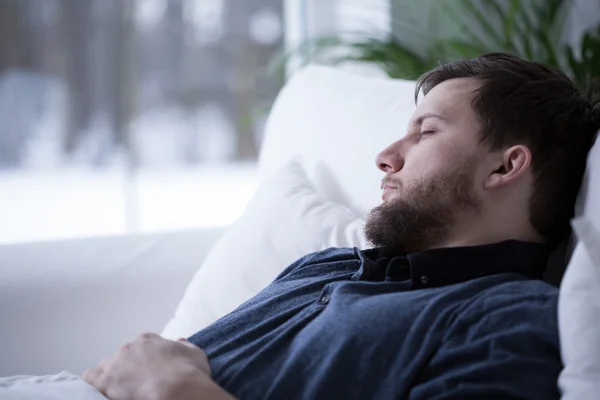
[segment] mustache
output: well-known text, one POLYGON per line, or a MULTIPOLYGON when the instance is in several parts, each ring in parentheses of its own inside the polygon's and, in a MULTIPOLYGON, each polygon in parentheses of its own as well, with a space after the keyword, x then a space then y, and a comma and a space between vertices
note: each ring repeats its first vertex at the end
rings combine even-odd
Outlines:
POLYGON ((380 189, 382 189, 383 191, 384 186, 390 186, 398 188, 400 188, 402 185, 400 181, 392 178, 388 176, 387 176, 383 178, 381 182, 380 189))

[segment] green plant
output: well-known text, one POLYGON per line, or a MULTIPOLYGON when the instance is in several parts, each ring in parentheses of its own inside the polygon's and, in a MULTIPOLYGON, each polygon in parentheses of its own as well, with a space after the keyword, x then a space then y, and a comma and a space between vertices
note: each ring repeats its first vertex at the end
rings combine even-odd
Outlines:
POLYGON ((461 34, 457 37, 432 40, 423 50, 393 35, 377 33, 372 34, 358 33, 316 38, 307 41, 294 51, 278 58, 273 65, 281 67, 292 57, 300 59, 302 63, 315 62, 329 64, 337 64, 349 62, 374 64, 392 78, 414 79, 440 61, 473 57, 486 52, 499 51, 509 52, 530 60, 544 62, 562 69, 582 88, 594 77, 600 76, 600 24, 585 34, 579 46, 575 47, 561 43, 566 15, 572 0, 460 0, 460 8, 446 2, 433 10, 450 17, 461 34))
POLYGON ((544 62, 560 67, 560 37, 564 27, 565 12, 571 0, 511 0, 507 1, 497 0, 476 1, 472 0, 462 0, 460 12, 455 8, 445 8, 460 26, 460 31, 464 33, 464 38, 450 40, 446 43, 455 56, 466 57, 471 57, 486 51, 502 51, 514 53, 531 60, 544 62))
POLYGON ((408 46, 404 44, 391 34, 367 36, 360 34, 351 35, 319 37, 305 41, 300 47, 289 53, 281 55, 275 59, 270 68, 279 69, 284 68, 287 62, 294 57, 298 59, 302 65, 313 62, 336 65, 347 62, 355 62, 371 64, 375 65, 386 73, 389 77, 397 79, 418 77, 424 71, 432 67, 436 62, 435 57, 423 57, 408 46))
POLYGON ((301 66, 310 63, 317 63, 335 65, 350 62, 355 62, 375 65, 383 71, 390 77, 396 79, 408 79, 417 77, 424 71, 435 65, 435 58, 422 56, 391 34, 375 34, 371 37, 360 33, 335 36, 317 37, 305 41, 296 49, 288 53, 281 53, 271 62, 270 71, 280 71, 285 68, 288 62, 292 59, 298 60, 301 66))
POLYGON ((598 26, 595 31, 590 31, 585 33, 580 43, 579 52, 579 56, 576 55, 573 48, 567 46, 566 51, 567 61, 574 80, 579 83, 582 88, 592 80, 600 78, 600 26, 598 26))

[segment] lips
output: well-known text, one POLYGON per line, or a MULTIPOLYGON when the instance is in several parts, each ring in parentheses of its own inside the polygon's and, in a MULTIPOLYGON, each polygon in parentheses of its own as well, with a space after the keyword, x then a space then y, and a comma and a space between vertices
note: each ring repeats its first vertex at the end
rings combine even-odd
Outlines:
POLYGON ((385 185, 381 188, 383 189, 382 196, 382 200, 385 201, 388 199, 391 194, 397 190, 397 187, 396 187, 389 185, 385 185))
POLYGON ((395 185, 393 180, 388 176, 387 176, 381 181, 382 199, 384 202, 390 197, 391 193, 397 190, 399 186, 395 185))

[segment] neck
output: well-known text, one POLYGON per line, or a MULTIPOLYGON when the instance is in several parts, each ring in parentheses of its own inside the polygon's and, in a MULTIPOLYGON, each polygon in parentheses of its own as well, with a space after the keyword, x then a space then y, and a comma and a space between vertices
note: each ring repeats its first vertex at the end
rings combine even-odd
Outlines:
MULTIPOLYGON (((475 246, 496 243, 510 240, 543 243, 544 239, 533 229, 528 220, 524 218, 519 219, 523 223, 507 222, 508 220, 503 221, 496 218, 491 219, 479 217, 469 219, 465 219, 453 229, 447 240, 441 243, 438 247, 452 247, 475 246)), ((511 219, 515 221, 518 219, 511 219)))

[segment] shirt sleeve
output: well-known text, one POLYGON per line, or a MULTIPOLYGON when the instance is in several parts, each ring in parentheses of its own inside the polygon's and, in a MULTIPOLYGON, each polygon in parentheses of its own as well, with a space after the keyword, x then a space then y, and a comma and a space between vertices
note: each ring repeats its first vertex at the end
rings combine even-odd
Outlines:
POLYGON ((432 355, 425 368, 417 378, 409 397, 410 400, 499 399, 550 400, 559 398, 557 379, 561 369, 556 311, 557 301, 554 295, 541 295, 522 300, 522 296, 517 296, 518 301, 509 298, 501 299, 484 299, 463 312, 449 328, 440 347, 432 355))

